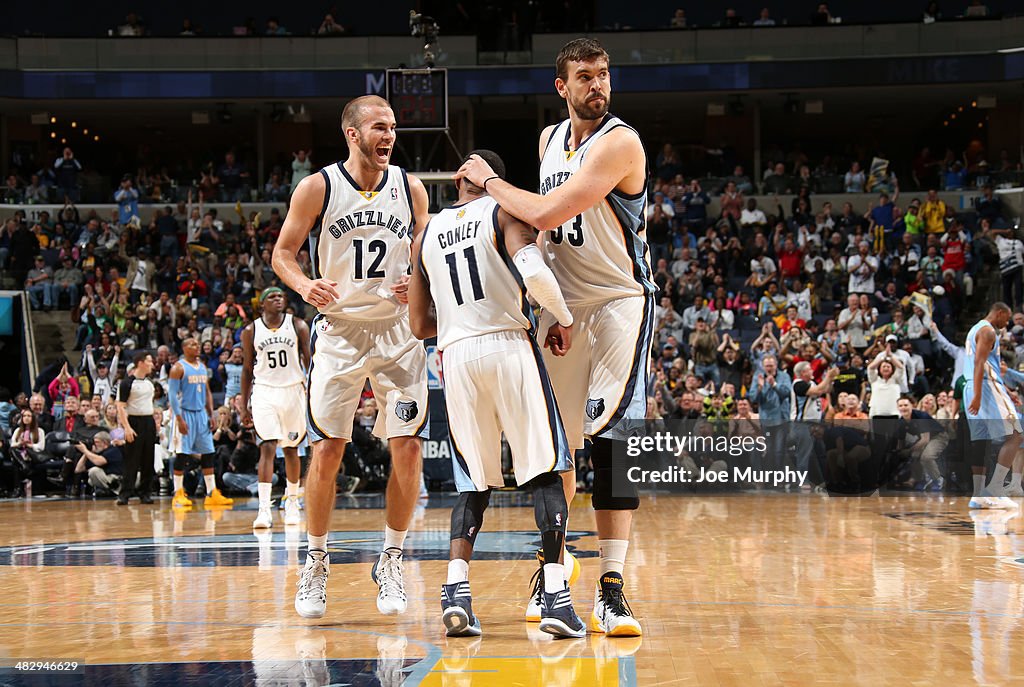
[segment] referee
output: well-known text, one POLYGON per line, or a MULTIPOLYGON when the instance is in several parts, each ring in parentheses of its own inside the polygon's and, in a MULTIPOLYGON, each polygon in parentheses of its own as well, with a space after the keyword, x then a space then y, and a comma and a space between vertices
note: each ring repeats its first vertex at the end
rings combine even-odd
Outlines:
POLYGON ((118 420, 125 433, 123 480, 117 501, 117 505, 126 505, 130 496, 136 489, 136 479, 141 475, 137 494, 142 504, 153 504, 150 492, 154 476, 154 454, 157 435, 153 414, 154 384, 148 377, 153 371, 154 363, 151 353, 139 352, 133 360, 134 369, 119 385, 117 391, 118 420))

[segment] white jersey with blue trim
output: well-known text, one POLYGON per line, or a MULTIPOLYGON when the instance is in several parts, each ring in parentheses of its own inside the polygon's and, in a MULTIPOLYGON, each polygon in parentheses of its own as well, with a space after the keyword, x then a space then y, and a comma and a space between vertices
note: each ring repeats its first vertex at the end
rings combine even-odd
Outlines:
POLYGON ((286 313, 280 326, 276 329, 268 326, 262 317, 257 318, 253 325, 254 369, 254 384, 259 386, 284 387, 304 383, 305 373, 302 367, 299 352, 298 337, 291 314, 286 313))
MULTIPOLYGON (((567 304, 571 306, 588 305, 625 297, 653 294, 657 290, 653 281, 646 235, 646 188, 638 194, 630 195, 614 190, 601 201, 552 231, 542 232, 542 249, 548 264, 554 272, 567 304)), ((581 142, 575 150, 570 150, 571 121, 567 119, 555 127, 547 142, 540 166, 540 194, 546 195, 565 182, 580 169, 590 148, 603 136, 616 129, 624 127, 636 133, 634 129, 609 113, 595 132, 581 142)))
POLYGON ((534 325, 532 313, 521 278, 505 248, 504 237, 497 223, 498 205, 492 197, 485 196, 461 205, 446 208, 431 219, 423 235, 420 254, 420 267, 428 283, 437 314, 438 328, 438 348, 442 350, 459 340, 490 333, 520 329, 532 331, 534 325))
POLYGON ((338 299, 319 310, 330 318, 362 321, 391 319, 404 314, 408 306, 399 303, 389 288, 409 271, 411 240, 415 221, 409 184, 405 170, 396 166, 388 166, 374 190, 366 191, 361 189, 339 161, 319 171, 327 185, 323 207, 309 238, 310 255, 315 278, 325 278, 337 282, 338 299))

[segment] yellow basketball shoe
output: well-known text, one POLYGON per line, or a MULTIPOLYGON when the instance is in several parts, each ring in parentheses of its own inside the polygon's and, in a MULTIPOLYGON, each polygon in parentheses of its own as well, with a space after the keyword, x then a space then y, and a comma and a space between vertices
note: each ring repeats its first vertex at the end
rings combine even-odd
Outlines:
POLYGON ((172 507, 178 509, 184 509, 193 507, 193 503, 186 495, 184 489, 180 489, 176 491, 172 501, 172 507))
POLYGON ((224 507, 233 505, 233 499, 231 498, 224 497, 218 489, 214 489, 204 500, 204 507, 224 507))
POLYGON ((568 573, 567 584, 572 587, 578 580, 581 573, 581 566, 578 559, 574 556, 566 549, 563 556, 563 562, 565 569, 568 573))

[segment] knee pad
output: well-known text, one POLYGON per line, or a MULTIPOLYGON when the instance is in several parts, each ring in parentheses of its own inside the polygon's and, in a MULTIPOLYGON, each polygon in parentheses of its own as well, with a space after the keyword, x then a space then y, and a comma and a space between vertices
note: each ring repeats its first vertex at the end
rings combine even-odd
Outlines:
POLYGON ((535 477, 529 484, 533 495, 536 523, 541 533, 552 531, 564 532, 567 520, 567 513, 568 509, 565 499, 562 480, 559 473, 549 472, 535 477))
POLYGON ((591 456, 591 461, 594 468, 594 481, 592 493, 592 505, 595 510, 636 510, 639 506, 639 496, 636 484, 628 480, 623 466, 622 474, 617 476, 613 468, 613 456, 614 444, 613 440, 602 438, 594 438, 591 456), (616 479, 620 482, 617 486, 616 479))
POLYGON ((480 492, 464 492, 460 494, 452 510, 451 521, 451 539, 466 539, 472 546, 482 526, 484 513, 488 506, 491 490, 480 492))
POLYGON ((200 459, 201 467, 205 470, 214 468, 214 454, 203 454, 200 459))

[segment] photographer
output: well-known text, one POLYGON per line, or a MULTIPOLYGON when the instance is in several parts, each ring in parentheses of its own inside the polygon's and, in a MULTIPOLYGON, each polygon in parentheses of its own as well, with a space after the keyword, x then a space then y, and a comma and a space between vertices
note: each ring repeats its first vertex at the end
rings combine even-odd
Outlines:
MULTIPOLYGON (((110 434, 104 430, 94 435, 92 451, 82 443, 76 445, 77 450, 82 454, 75 467, 74 473, 76 483, 86 477, 89 484, 94 490, 95 495, 111 495, 121 483, 123 464, 123 457, 120 448, 112 445, 110 434)), ((126 487, 121 485, 120 491, 125 493, 126 487)))
POLYGON ((912 472, 904 486, 915 486, 920 491, 942 491, 944 480, 938 467, 937 460, 942 454, 949 443, 942 426, 924 411, 914 409, 910 397, 902 397, 898 402, 899 421, 900 457, 911 463, 907 466, 912 472))
MULTIPOLYGON (((258 477, 257 470, 259 458, 259 452, 252 429, 244 427, 237 431, 237 437, 227 462, 226 469, 221 476, 226 489, 234 492, 245 493, 251 496, 258 496, 258 477)), ((220 419, 218 428, 223 434, 231 429, 221 430, 224 421, 220 419)), ((271 484, 276 485, 278 477, 275 472, 271 478, 271 484)))
MULTIPOLYGON (((69 496, 78 496, 81 492, 82 485, 75 473, 75 469, 82 455, 79 446, 92 447, 95 436, 103 430, 100 424, 100 415, 98 411, 90 407, 84 412, 83 422, 75 427, 70 433, 70 446, 64 458, 61 481, 65 489, 65 494, 69 496)), ((81 481, 85 481, 83 475, 81 481)))

